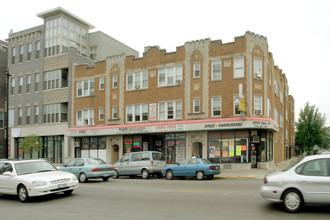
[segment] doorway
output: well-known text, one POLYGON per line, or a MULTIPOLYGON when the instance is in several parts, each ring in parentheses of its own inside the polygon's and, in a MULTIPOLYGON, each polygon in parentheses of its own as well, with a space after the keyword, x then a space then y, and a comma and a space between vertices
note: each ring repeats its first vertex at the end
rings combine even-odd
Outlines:
POLYGON ((194 142, 192 146, 192 155, 196 155, 194 156, 201 158, 203 157, 202 153, 203 151, 203 147, 201 142, 194 142))
POLYGON ((112 146, 111 147, 111 164, 113 164, 119 160, 119 147, 118 145, 114 145, 112 146))
POLYGON ((251 147, 251 168, 257 168, 258 150, 258 146, 256 144, 252 144, 251 147))

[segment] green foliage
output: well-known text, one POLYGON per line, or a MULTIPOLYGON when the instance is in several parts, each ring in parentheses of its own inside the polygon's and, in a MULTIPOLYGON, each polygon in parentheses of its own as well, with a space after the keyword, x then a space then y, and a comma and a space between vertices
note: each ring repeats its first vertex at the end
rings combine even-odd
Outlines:
POLYGON ((312 152, 315 145, 322 146, 326 136, 326 130, 325 125, 326 119, 325 115, 322 115, 315 106, 316 105, 311 105, 307 102, 304 107, 305 108, 300 110, 298 122, 296 124, 296 130, 297 128, 296 137, 296 145, 298 145, 300 150, 306 152, 312 152))
POLYGON ((33 152, 39 152, 42 148, 43 146, 41 138, 35 135, 31 135, 24 138, 22 142, 20 144, 20 149, 22 149, 23 153, 26 154, 30 154, 30 155, 32 159, 33 152))

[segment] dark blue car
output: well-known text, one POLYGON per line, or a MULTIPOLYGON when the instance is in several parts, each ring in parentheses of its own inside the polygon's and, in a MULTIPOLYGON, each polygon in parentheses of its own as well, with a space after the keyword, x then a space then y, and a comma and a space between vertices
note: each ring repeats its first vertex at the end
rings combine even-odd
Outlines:
POLYGON ((216 164, 211 164, 211 162, 206 159, 200 158, 189 158, 191 159, 186 159, 182 161, 179 165, 170 166, 163 169, 161 174, 169 180, 173 179, 173 177, 195 177, 199 180, 203 180, 205 177, 210 180, 214 178, 214 175, 216 175, 220 174, 220 165, 216 164))

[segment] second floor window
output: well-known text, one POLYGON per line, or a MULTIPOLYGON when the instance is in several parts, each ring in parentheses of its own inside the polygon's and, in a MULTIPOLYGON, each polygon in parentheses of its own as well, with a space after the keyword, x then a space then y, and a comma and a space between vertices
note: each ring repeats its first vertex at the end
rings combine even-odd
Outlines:
POLYGON ((35 75, 35 91, 39 91, 40 87, 39 89, 40 83, 40 75, 41 74, 37 73, 35 75))
POLYGON ((179 66, 163 68, 158 69, 158 86, 161 87, 175 85, 181 85, 182 83, 182 81, 183 69, 181 65, 179 66))
POLYGON ((144 71, 140 72, 128 73, 126 76, 126 90, 133 90, 144 89, 148 88, 148 73, 147 71, 144 71))
POLYGON ((87 96, 91 96, 94 95, 95 89, 95 84, 94 79, 90 79, 90 80, 77 81, 77 97, 87 96))
POLYGON ((26 124, 30 124, 31 122, 30 123, 31 111, 31 107, 27 106, 29 107, 26 107, 26 124))
POLYGON ((112 119, 117 119, 118 118, 117 107, 118 106, 113 106, 112 109, 112 119))
POLYGON ((214 98, 213 96, 211 100, 212 116, 215 117, 221 116, 221 96, 215 96, 214 98))
POLYGON ((103 121, 104 119, 104 108, 99 108, 99 121, 103 121))
POLYGON ((19 77, 19 81, 18 94, 22 94, 23 82, 23 77, 21 77, 23 76, 19 77))
POLYGON ((160 120, 164 120, 181 119, 182 117, 182 102, 181 100, 177 100, 175 101, 169 101, 159 102, 158 105, 158 119, 160 120))
POLYGON ((11 81, 10 95, 14 95, 14 91, 16 82, 15 83, 15 78, 12 78, 11 81))
POLYGON ((38 124, 39 112, 39 106, 34 106, 34 124, 38 124))
POLYGON ((94 125, 94 109, 85 109, 83 110, 77 110, 76 115, 76 120, 77 126, 83 126, 90 125, 94 125))
POLYGON ((200 111, 200 99, 198 98, 194 98, 193 101, 193 112, 195 113, 199 113, 200 111))
POLYGON ((262 115, 262 96, 260 95, 254 95, 254 114, 257 115, 262 115))
POLYGON ((126 121, 129 122, 135 122, 144 121, 148 121, 148 104, 135 104, 133 105, 127 105, 126 108, 126 121))
POLYGON ((23 112, 22 108, 18 108, 18 125, 22 125, 22 120, 23 112))
POLYGON ((29 93, 31 89, 31 75, 28 75, 27 78, 26 92, 29 93))

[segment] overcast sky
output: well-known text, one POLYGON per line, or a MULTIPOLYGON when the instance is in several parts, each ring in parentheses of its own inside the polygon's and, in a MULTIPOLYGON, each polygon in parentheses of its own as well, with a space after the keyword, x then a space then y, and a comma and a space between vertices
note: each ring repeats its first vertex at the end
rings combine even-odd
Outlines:
POLYGON ((8 39, 8 34, 11 28, 15 32, 41 25, 43 21, 37 14, 60 6, 96 27, 92 31, 101 31, 138 51, 142 55, 145 46, 153 46, 157 45, 169 52, 174 52, 177 46, 183 46, 184 42, 208 38, 212 40, 220 40, 224 43, 233 42, 235 37, 244 35, 247 30, 267 37, 269 50, 272 54, 276 65, 286 74, 289 84, 289 93, 294 97, 296 106, 296 121, 299 113, 307 101, 319 108, 319 111, 327 116, 327 126, 330 126, 330 70, 326 66, 330 61, 330 0, 324 0, 198 0, 166 0, 162 1, 154 0, 60 0, 53 1, 36 0, 14 0, 1 2, 0 25, 0 40, 8 39))

